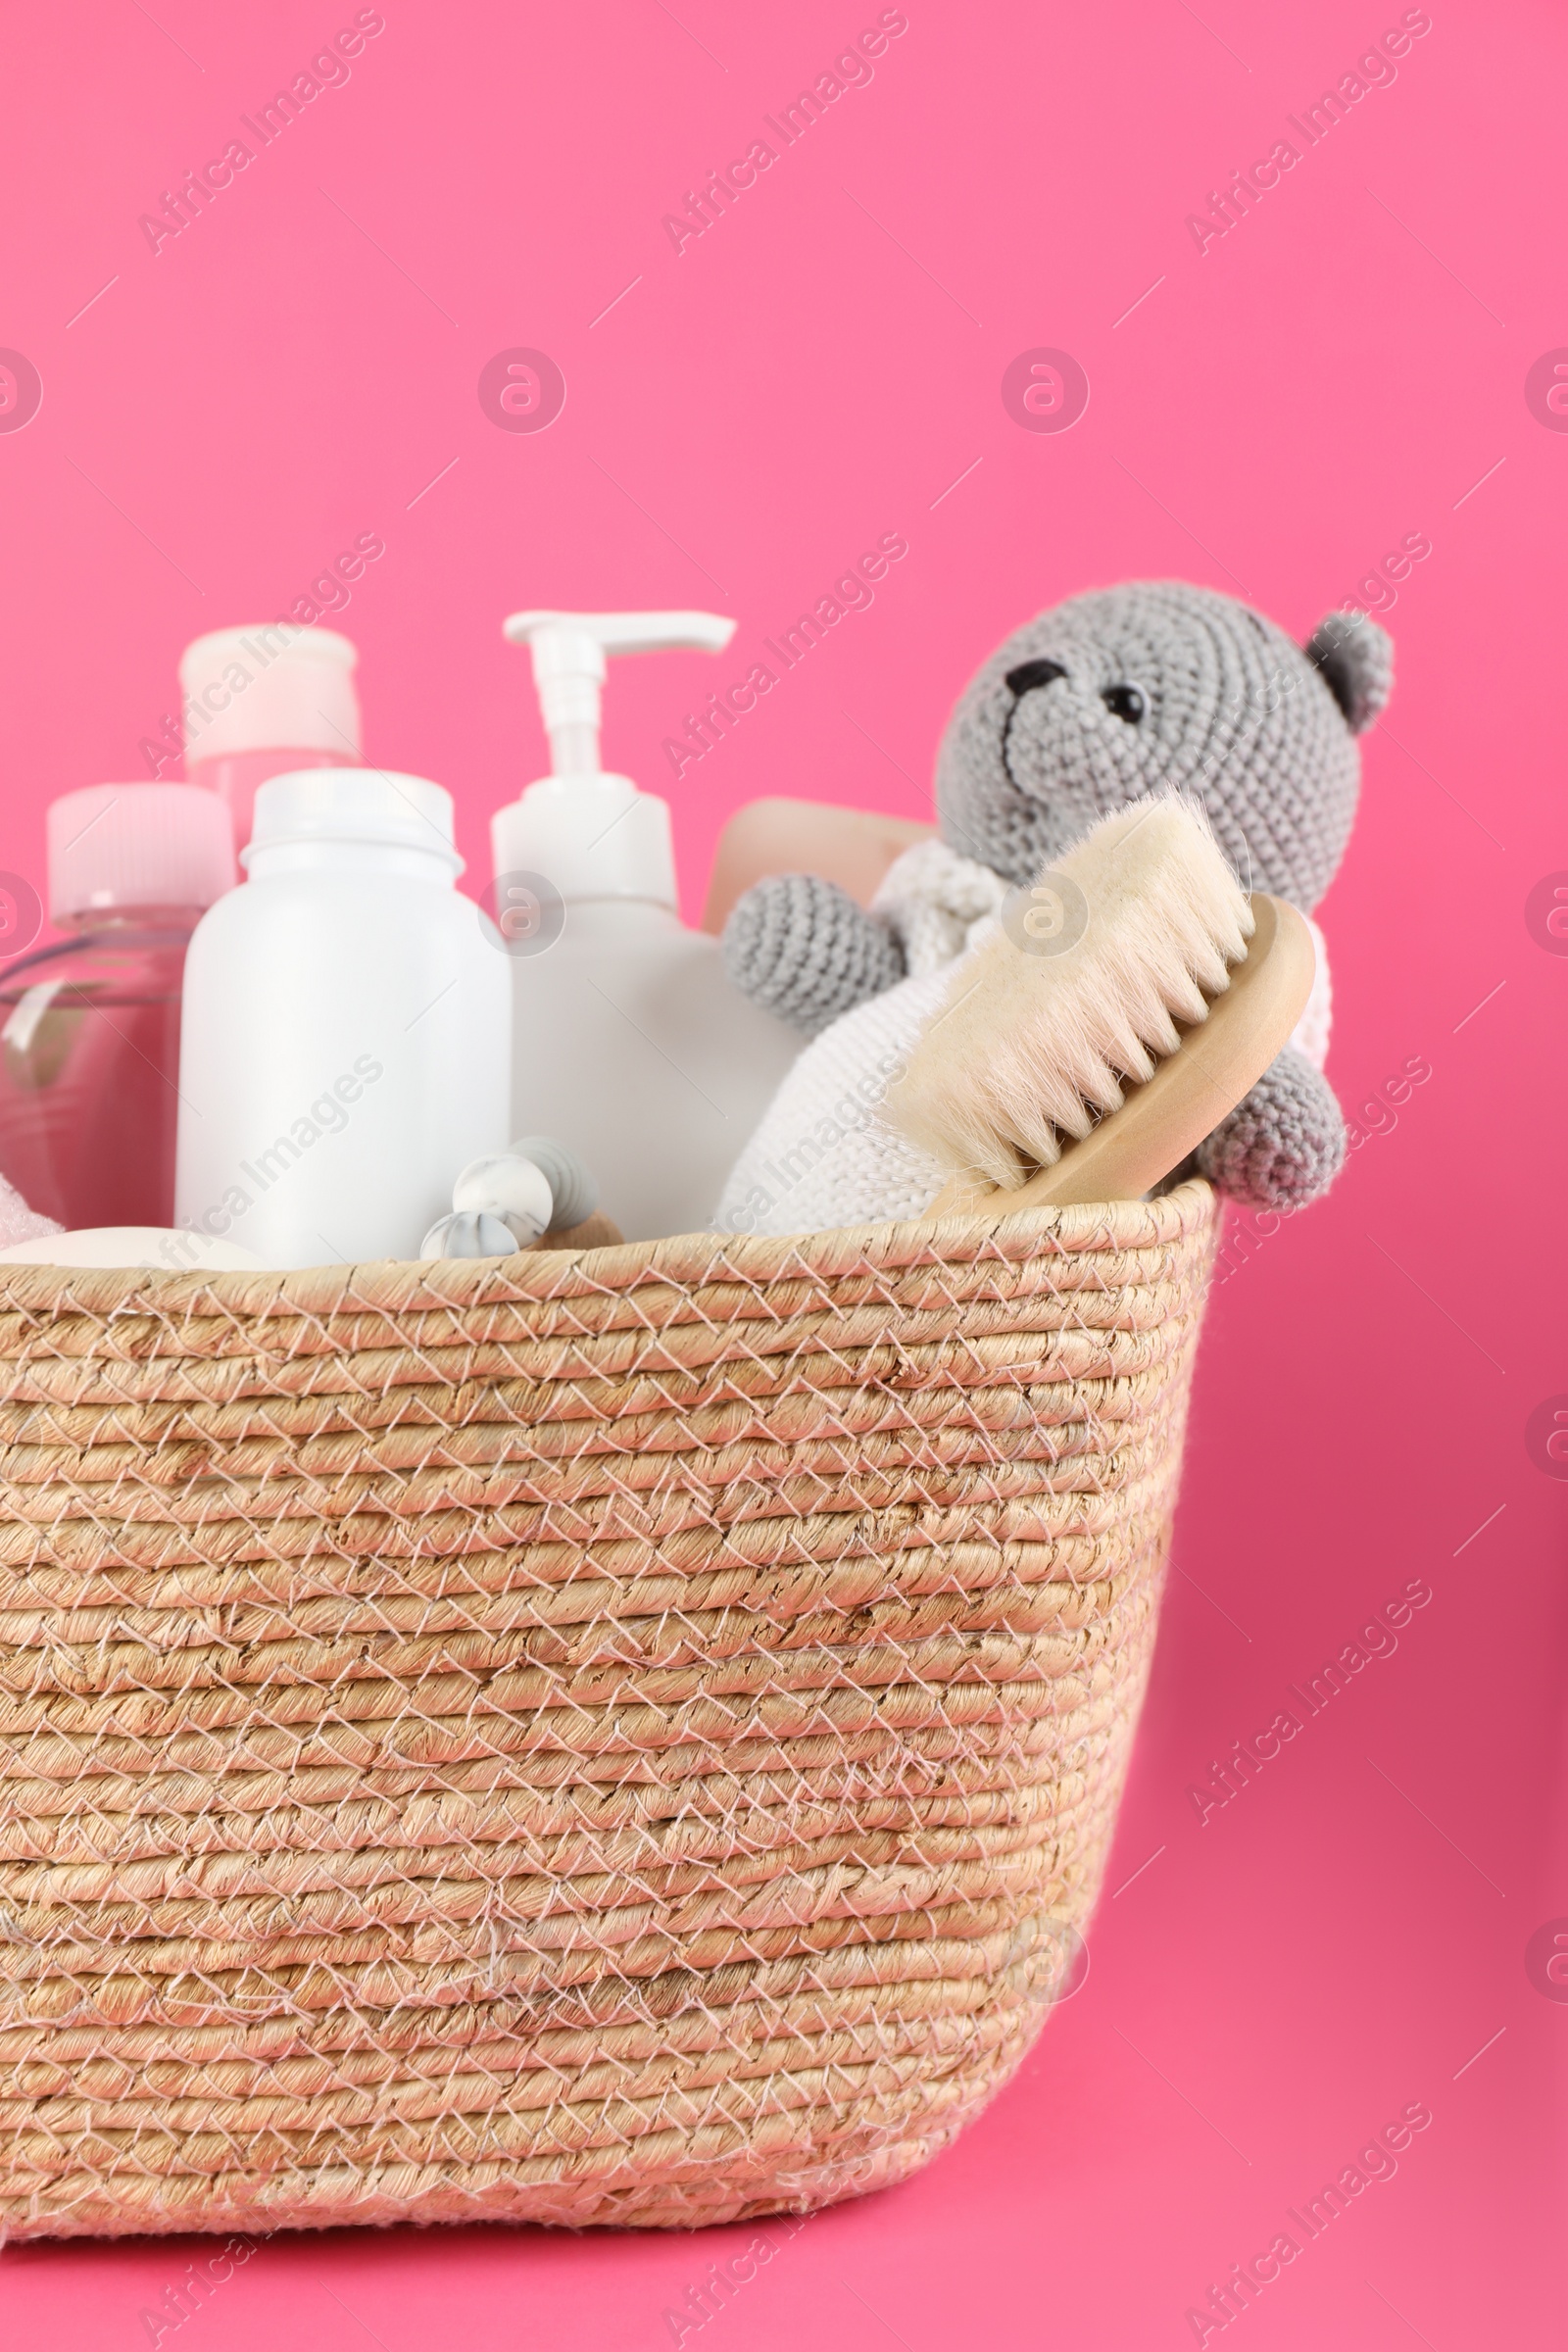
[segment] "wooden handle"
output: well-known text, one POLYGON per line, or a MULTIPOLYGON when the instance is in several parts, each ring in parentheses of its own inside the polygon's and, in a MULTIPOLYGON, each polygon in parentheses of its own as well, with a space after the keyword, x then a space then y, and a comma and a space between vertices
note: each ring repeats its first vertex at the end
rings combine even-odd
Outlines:
POLYGON ((535 1250, 549 1251, 583 1250, 618 1245, 625 1239, 619 1229, 608 1216, 596 1211, 572 1227, 553 1227, 532 1245, 535 1250))
POLYGON ((1310 930, 1294 906, 1264 894, 1252 895, 1254 925, 1247 956, 1231 968, 1228 988, 1211 1002, 1206 1019, 1186 1028, 1179 1050, 1162 1061, 1149 1081, 1128 1089, 1123 1105, 1016 1190, 1004 1191, 958 1178, 951 1182, 927 1215, 949 1216, 970 1210, 996 1216, 1028 1207, 1140 1199, 1180 1164, 1251 1089, 1290 1039, 1310 995, 1316 959, 1310 930))

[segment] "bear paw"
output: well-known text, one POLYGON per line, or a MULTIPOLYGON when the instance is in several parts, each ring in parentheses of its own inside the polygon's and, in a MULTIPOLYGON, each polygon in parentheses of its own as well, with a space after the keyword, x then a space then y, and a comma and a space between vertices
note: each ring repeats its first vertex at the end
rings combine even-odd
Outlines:
POLYGON ((838 886, 808 874, 768 878, 746 892, 729 914, 722 941, 725 964, 733 983, 750 1001, 810 1037, 856 1005, 891 987, 905 976, 904 953, 895 935, 838 886))
POLYGON ((1197 1152, 1198 1171, 1233 1200, 1253 1208, 1278 1210, 1303 1207, 1326 1192, 1343 1166, 1347 1150, 1346 1130, 1338 1102, 1326 1080, 1296 1049, 1287 1047, 1243 1101, 1205 1140, 1197 1152))

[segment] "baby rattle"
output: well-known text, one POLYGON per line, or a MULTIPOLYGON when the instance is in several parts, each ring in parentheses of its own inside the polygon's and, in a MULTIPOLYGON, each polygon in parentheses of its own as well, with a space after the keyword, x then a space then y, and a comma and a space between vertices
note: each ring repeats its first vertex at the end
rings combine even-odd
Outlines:
POLYGON ((580 1250, 619 1243, 623 1238, 611 1219, 599 1213, 597 1186, 585 1164, 570 1148, 551 1137, 529 1137, 512 1145, 506 1152, 478 1157, 464 1167, 453 1186, 453 1210, 430 1227, 420 1247, 420 1260, 495 1257, 531 1250, 580 1250))

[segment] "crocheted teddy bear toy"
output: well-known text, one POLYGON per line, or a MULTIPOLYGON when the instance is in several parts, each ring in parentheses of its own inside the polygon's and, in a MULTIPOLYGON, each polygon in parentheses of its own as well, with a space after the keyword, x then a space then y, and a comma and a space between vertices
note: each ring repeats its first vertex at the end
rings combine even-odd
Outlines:
MULTIPOLYGON (((813 1038, 727 1186, 718 1224, 777 1232, 854 1220, 868 1207, 841 1173, 779 1189, 777 1151, 799 1135, 814 1090, 843 1083, 850 1036, 862 1031, 883 1048, 874 1064, 892 1069, 916 1004, 933 992, 899 985, 947 966, 998 911, 1009 888, 1031 883, 1108 811, 1163 787, 1198 798, 1239 878, 1311 911, 1335 875, 1355 815, 1361 766, 1355 738, 1385 707, 1392 685, 1392 641, 1374 621, 1332 613, 1301 647, 1236 599, 1170 581, 1128 584, 1075 596, 1022 627, 987 661, 959 700, 940 748, 935 784, 940 835, 896 859, 868 911, 834 884, 804 874, 762 880, 735 906, 723 935, 727 968, 745 995, 813 1038), (911 1010, 846 1023, 842 1047, 831 1025, 893 990, 911 1010)), ((1196 1166, 1227 1194, 1256 1207, 1299 1207, 1326 1191, 1346 1156, 1344 1118, 1321 1070, 1328 1044, 1329 992, 1326 956, 1314 924, 1320 963, 1312 1002, 1291 1045, 1199 1150, 1196 1166)), ((859 1125, 877 1123, 862 1083, 859 1125)))

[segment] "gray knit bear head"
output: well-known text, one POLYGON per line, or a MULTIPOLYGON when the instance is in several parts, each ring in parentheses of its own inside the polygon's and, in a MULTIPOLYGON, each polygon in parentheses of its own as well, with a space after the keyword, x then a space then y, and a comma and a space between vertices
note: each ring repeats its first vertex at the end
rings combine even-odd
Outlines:
POLYGON ((1255 612, 1227 596, 1180 582, 1127 584, 1070 598, 1011 635, 971 681, 954 712, 938 755, 937 797, 942 833, 949 845, 1023 885, 1084 836, 1100 816, 1167 783, 1202 802, 1220 844, 1242 881, 1311 908, 1331 882, 1348 839, 1358 797, 1360 762, 1355 738, 1383 709, 1392 687, 1392 641, 1374 621, 1336 613, 1321 622, 1303 649, 1255 612))

